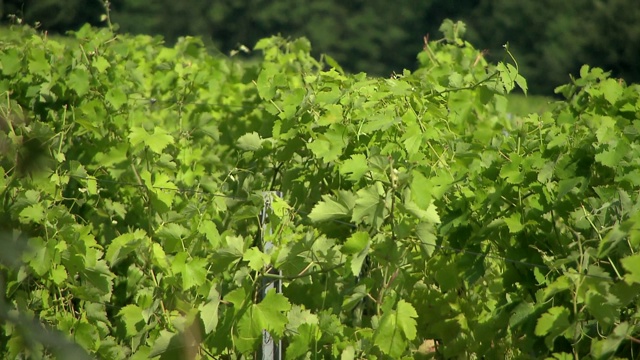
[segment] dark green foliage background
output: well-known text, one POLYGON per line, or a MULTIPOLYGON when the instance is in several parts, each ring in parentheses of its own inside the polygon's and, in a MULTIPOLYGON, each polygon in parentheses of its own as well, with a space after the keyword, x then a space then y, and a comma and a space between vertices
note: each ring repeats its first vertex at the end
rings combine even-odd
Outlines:
MULTIPOLYGON (((529 81, 531 93, 551 95, 555 87, 569 81, 569 74, 577 75, 581 65, 587 63, 612 72, 612 76, 625 78, 628 82, 640 82, 640 71, 636 64, 640 63, 640 8, 635 0, 579 0, 557 1, 550 0, 523 2, 518 0, 431 0, 363 1, 318 0, 304 3, 293 0, 185 0, 181 1, 161 0, 151 2, 139 0, 113 0, 111 4, 113 22, 118 23, 122 32, 162 35, 171 45, 182 35, 200 35, 209 46, 226 53, 242 45, 251 46, 261 38, 280 33, 285 36, 310 38, 315 55, 329 53, 348 70, 386 76, 406 68, 413 69, 417 66, 414 55, 422 46, 422 37, 427 34, 437 38, 439 25, 446 18, 461 19, 467 24, 469 40, 481 49, 487 49, 490 62, 503 60, 502 45, 508 42, 520 65, 520 71, 529 81)), ((38 20, 44 29, 62 32, 69 29, 76 29, 85 22, 97 25, 104 10, 100 0, 6 0, 0 3, 0 15, 6 23, 8 14, 16 14, 32 24, 38 20)))
POLYGON ((575 79, 555 90, 563 99, 541 114, 513 116, 508 110, 507 94, 528 88, 509 49, 503 49, 506 61, 489 64, 481 52, 463 39, 465 24, 446 20, 440 27, 444 38, 430 41, 417 55, 418 69, 383 77, 346 73, 331 56, 313 57, 308 39, 289 40, 276 36, 262 39, 251 49, 262 56, 251 64, 228 56, 211 56, 200 39, 187 37, 166 48, 158 37, 125 35, 85 26, 62 42, 27 27, 16 27, 0 45, 0 257, 0 358, 75 358, 82 352, 105 359, 258 358, 263 329, 286 342, 286 358, 398 359, 425 358, 586 359, 637 358, 640 347, 640 87, 611 77, 601 69, 583 65, 575 79), (283 280, 283 293, 257 297, 265 281, 283 280), (268 231, 261 232, 259 217, 266 200, 270 202, 268 231), (271 250, 264 249, 259 234, 274 244, 271 250), (281 190, 282 198, 268 196, 272 190, 281 190), (268 271, 275 266, 283 276, 268 271))

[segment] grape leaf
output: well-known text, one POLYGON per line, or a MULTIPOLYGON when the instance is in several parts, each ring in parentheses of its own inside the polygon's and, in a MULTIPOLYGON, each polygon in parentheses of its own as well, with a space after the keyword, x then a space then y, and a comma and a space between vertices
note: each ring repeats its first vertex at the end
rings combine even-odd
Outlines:
POLYGON ((217 326, 219 319, 219 306, 220 302, 219 299, 210 301, 199 306, 200 316, 203 323, 204 327, 205 334, 209 334, 215 330, 217 326))
POLYGON ((206 269, 208 264, 207 260, 202 258, 192 258, 184 263, 184 266, 181 272, 182 277, 183 289, 187 290, 195 286, 195 287, 203 285, 205 281, 207 273, 206 269))
POLYGON ((347 175, 347 179, 353 181, 359 181, 364 175, 368 170, 368 166, 366 156, 362 154, 354 154, 348 159, 343 161, 339 168, 340 174, 347 175))
POLYGON ((0 63, 2 67, 2 73, 7 76, 16 74, 21 68, 22 55, 15 49, 5 49, 0 56, 0 63))
POLYGON ((624 275, 625 282, 629 284, 640 283, 640 254, 635 254, 637 255, 632 255, 624 258, 620 260, 624 269, 628 271, 628 273, 624 275))
POLYGON ((89 91, 90 85, 89 74, 86 68, 81 66, 72 70, 72 71, 69 75, 68 83, 70 88, 74 90, 79 97, 84 96, 89 91))
POLYGON ((623 88, 616 80, 609 78, 600 84, 603 93, 606 100, 611 104, 615 104, 622 94, 623 92, 623 88))
POLYGON ((132 233, 126 233, 119 236, 112 240, 112 242, 108 245, 105 257, 105 260, 113 267, 115 265, 129 254, 139 248, 146 236, 146 232, 142 229, 138 229, 132 233))
POLYGON ((345 243, 342 248, 342 252, 349 255, 357 254, 358 253, 365 249, 369 242, 369 234, 362 231, 360 231, 353 234, 349 237, 345 243))
POLYGON ((595 359, 602 360, 611 358, 619 348, 621 343, 628 339, 629 332, 632 332, 631 328, 627 322, 620 322, 615 328, 611 334, 602 340, 597 340, 592 343, 591 354, 595 359))
POLYGON ((21 211, 19 215, 20 217, 20 221, 25 224, 31 222, 36 223, 40 223, 44 218, 45 214, 45 210, 42 203, 39 203, 28 206, 21 211))
POLYGON ((267 330, 273 336, 282 336, 287 322, 287 318, 285 314, 291 307, 289 301, 282 294, 276 293, 273 288, 267 294, 263 300, 257 304, 251 304, 238 322, 238 330, 237 345, 239 350, 243 351, 247 351, 255 347, 261 338, 263 330, 267 330))
POLYGON ((328 196, 323 195, 322 200, 315 205, 312 210, 308 216, 314 222, 318 222, 327 221, 344 217, 349 215, 349 209, 344 205, 335 201, 328 196))
POLYGON ((127 103, 127 97, 125 93, 118 87, 110 88, 105 95, 105 99, 115 110, 119 110, 123 105, 127 103))
POLYGON ((190 350, 185 347, 180 334, 175 333, 165 330, 161 330, 157 339, 153 342, 153 346, 149 354, 149 358, 153 358, 160 355, 160 360, 168 360, 181 359, 186 352, 190 350))
POLYGON ((260 137, 258 133, 254 132, 250 132, 243 135, 237 140, 237 145, 240 149, 248 151, 255 151, 260 149, 264 140, 260 137))
POLYGON ((256 271, 261 270, 264 266, 270 262, 270 256, 266 254, 261 251, 256 247, 251 247, 244 252, 243 257, 244 260, 249 262, 249 266, 252 270, 256 271))
POLYGON ((436 248, 436 244, 437 238, 434 232, 434 228, 432 224, 423 222, 416 226, 416 234, 422 243, 423 245, 422 247, 428 256, 432 256, 436 248))
POLYGON ((538 336, 544 336, 548 335, 547 338, 551 341, 564 332, 571 324, 569 320, 570 313, 567 308, 560 306, 556 306, 551 308, 538 319, 534 332, 538 336))
POLYGON ((164 129, 159 127, 155 127, 153 135, 148 136, 145 140, 145 144, 154 152, 160 155, 164 149, 170 144, 174 144, 174 138, 164 129))
POLYGON ((146 322, 142 309, 136 305, 130 304, 124 307, 118 312, 118 316, 121 318, 125 325, 126 333, 128 337, 132 337, 136 335, 141 331, 144 326, 146 322))
POLYGON ((109 62, 102 56, 98 56, 94 58, 92 62, 92 66, 100 73, 102 73, 107 70, 110 66, 109 62))
POLYGON ((520 218, 520 214, 516 213, 514 213, 510 215, 512 216, 506 217, 505 216, 504 221, 507 225, 510 233, 517 233, 523 230, 525 226, 521 223, 520 218))
POLYGON ((382 352, 394 358, 400 358, 407 349, 408 341, 415 339, 417 332, 417 324, 415 319, 419 316, 412 305, 404 300, 400 300, 397 305, 397 309, 384 314, 380 320, 378 327, 374 336, 374 344, 379 347, 382 352))
POLYGON ((366 188, 359 190, 356 195, 357 195, 352 215, 352 221, 357 223, 363 221, 368 224, 378 227, 382 222, 382 211, 384 207, 384 204, 378 192, 378 188, 375 186, 370 186, 366 188))

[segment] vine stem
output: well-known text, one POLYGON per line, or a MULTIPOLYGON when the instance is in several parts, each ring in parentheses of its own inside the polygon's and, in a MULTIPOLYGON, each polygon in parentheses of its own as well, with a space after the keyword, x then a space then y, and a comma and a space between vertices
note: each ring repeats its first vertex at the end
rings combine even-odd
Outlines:
MULTIPOLYGON (((162 310, 163 317, 167 324, 170 324, 170 320, 167 314, 167 312, 166 308, 164 304, 164 301, 161 297, 160 302, 160 303, 162 310)), ((150 269, 150 273, 155 284, 156 288, 160 288, 160 286, 154 271, 152 270, 154 269, 150 269)))
POLYGON ((313 271, 296 275, 292 275, 288 276, 265 273, 261 275, 262 277, 277 280, 293 280, 301 278, 308 276, 311 276, 325 273, 330 272, 346 265, 346 262, 330 267, 330 268, 313 271))

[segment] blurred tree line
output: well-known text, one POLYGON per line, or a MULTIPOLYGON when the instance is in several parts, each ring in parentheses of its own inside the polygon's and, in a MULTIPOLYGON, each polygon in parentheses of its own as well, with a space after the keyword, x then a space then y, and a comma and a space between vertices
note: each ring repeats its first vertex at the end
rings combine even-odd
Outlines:
MULTIPOLYGON (((318 53, 327 53, 340 62, 345 69, 385 76, 405 68, 415 68, 417 54, 422 48, 423 35, 430 34, 430 39, 441 38, 438 27, 446 17, 467 23, 467 38, 475 47, 488 50, 489 60, 503 59, 505 52, 501 46, 508 42, 533 93, 550 94, 554 87, 569 81, 569 73, 576 73, 583 63, 602 67, 631 82, 640 82, 640 32, 640 5, 637 0, 544 0, 532 1, 510 0, 350 0, 314 0, 306 2, 294 0, 110 0, 111 20, 119 25, 121 32, 153 34, 161 35, 170 43, 185 35, 200 35, 207 44, 226 53, 243 45, 251 47, 262 37, 277 34, 294 37, 307 36, 318 53)), ((5 22, 12 13, 32 24, 38 21, 43 29, 59 32, 77 28, 86 22, 101 26, 100 16, 105 13, 104 0, 0 0, 0 14, 5 22)))

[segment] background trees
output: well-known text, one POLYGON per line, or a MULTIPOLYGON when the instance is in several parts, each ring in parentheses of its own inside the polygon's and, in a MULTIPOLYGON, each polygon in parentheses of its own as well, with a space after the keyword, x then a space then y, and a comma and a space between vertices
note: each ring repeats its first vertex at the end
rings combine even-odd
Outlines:
MULTIPOLYGON (((293 0, 192 0, 174 1, 112 0, 112 20, 125 32, 162 35, 171 44, 183 35, 200 35, 209 46, 226 53, 242 44, 251 48, 259 38, 278 33, 291 37, 305 36, 310 39, 316 54, 328 53, 350 71, 364 71, 378 75, 387 75, 416 65, 415 53, 422 47, 422 36, 430 33, 432 40, 440 36, 438 28, 444 18, 460 19, 468 23, 468 39, 479 48, 490 50, 488 55, 491 60, 499 60, 505 55, 501 45, 509 43, 533 92, 551 94, 555 86, 567 82, 569 73, 576 74, 580 66, 586 63, 613 71, 613 75, 634 83, 640 80, 640 71, 634 64, 640 63, 640 9, 634 0, 584 0, 523 2, 516 0, 465 0, 453 2, 442 0, 355 1, 320 0, 304 3, 293 0)), ((85 22, 97 25, 104 8, 101 0, 6 0, 0 4, 3 21, 10 14, 16 14, 29 23, 40 22, 43 28, 60 32, 77 28, 85 22)))
POLYGON ((490 56, 494 58, 503 56, 502 45, 509 42, 524 75, 528 80, 532 92, 549 93, 555 87, 568 81, 568 73, 577 74, 580 67, 584 64, 594 65, 612 71, 614 76, 625 78, 627 81, 636 82, 640 81, 640 69, 632 64, 640 62, 640 9, 634 0, 573 0, 561 2, 550 0, 544 0, 533 2, 525 2, 514 0, 480 0, 465 20, 468 24, 470 41, 478 46, 490 49, 490 56))

